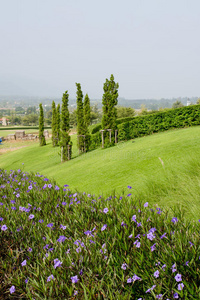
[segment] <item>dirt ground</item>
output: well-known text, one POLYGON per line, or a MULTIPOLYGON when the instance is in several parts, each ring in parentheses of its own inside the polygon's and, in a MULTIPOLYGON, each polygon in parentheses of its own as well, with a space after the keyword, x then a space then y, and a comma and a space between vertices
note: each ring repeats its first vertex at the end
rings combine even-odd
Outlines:
MULTIPOLYGON (((7 140, 3 141, 1 145, 0 146, 0 155, 4 154, 5 153, 17 150, 22 148, 27 147, 33 144, 34 143, 39 143, 39 140, 23 140, 17 139, 19 140, 7 140)), ((48 136, 50 137, 45 140, 50 141, 51 139, 51 134, 48 136)), ((72 135, 76 134, 76 132, 70 132, 70 135, 72 135)))

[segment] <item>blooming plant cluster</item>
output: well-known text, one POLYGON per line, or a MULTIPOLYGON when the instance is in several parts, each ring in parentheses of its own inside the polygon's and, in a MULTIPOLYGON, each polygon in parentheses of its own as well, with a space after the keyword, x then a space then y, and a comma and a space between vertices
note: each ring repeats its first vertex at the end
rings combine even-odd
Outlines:
MULTIPOLYGON (((104 197, 71 191, 67 185, 60 187, 45 177, 39 174, 29 174, 20 170, 14 171, 0 170, 0 283, 0 295, 4 295, 6 299, 135 299, 171 299, 200 299, 200 256, 199 225, 192 221, 185 219, 180 208, 171 208, 165 211, 155 205, 151 208, 148 202, 144 203, 134 198, 133 189, 125 195, 104 197)), ((129 191, 133 187, 128 186, 129 191)))

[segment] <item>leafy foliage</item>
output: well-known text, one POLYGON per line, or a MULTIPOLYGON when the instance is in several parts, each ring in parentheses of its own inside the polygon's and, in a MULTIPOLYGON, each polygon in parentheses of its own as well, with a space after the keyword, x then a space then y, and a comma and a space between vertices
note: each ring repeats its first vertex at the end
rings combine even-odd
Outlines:
MULTIPOLYGON (((77 89, 77 108, 76 112, 77 116, 77 143, 79 151, 80 152, 84 152, 84 151, 86 144, 86 137, 84 139, 83 135, 85 135, 86 136, 87 132, 85 121, 83 105, 83 94, 82 92, 80 83, 76 83, 77 89)), ((85 112, 86 114, 86 111, 85 112)))
POLYGON ((127 107, 117 106, 117 116, 118 120, 119 118, 134 117, 135 115, 135 110, 132 108, 131 107, 127 107))
POLYGON ((53 147, 57 146, 58 145, 57 134, 57 116, 55 103, 53 100, 52 105, 52 143, 53 147))
POLYGON ((63 95, 62 99, 61 116, 61 139, 60 143, 61 149, 61 160, 64 161, 71 159, 71 152, 72 144, 70 141, 69 128, 70 130, 69 124, 69 120, 68 99, 69 95, 67 90, 63 95), (68 156, 68 148, 70 148, 70 156, 68 156))
POLYGON ((57 135, 56 135, 58 143, 59 145, 60 139, 60 104, 58 104, 56 110, 56 125, 57 135))
POLYGON ((200 124, 200 105, 195 105, 181 108, 173 109, 162 112, 151 114, 144 116, 139 116, 128 122, 125 122, 119 125, 118 126, 118 138, 120 141, 127 140, 146 135, 175 128, 180 128, 187 127, 200 124))
POLYGON ((29 174, 20 170, 8 172, 0 169, 0 195, 1 199, 0 236, 0 278, 1 282, 0 293, 7 299, 107 299, 114 300, 146 298, 147 299, 200 299, 200 268, 199 225, 195 222, 184 218, 184 211, 179 207, 172 207, 164 210, 156 205, 150 208, 148 202, 144 203, 135 199, 129 185, 127 192, 120 196, 111 195, 109 198, 71 191, 67 186, 60 187, 43 176, 38 174, 29 174))
POLYGON ((184 106, 181 101, 177 100, 177 101, 173 103, 172 107, 173 109, 178 108, 184 107, 184 106))
MULTIPOLYGON (((103 110, 102 125, 102 129, 112 129, 112 145, 114 142, 114 133, 113 133, 116 128, 117 111, 116 106, 118 102, 118 92, 119 84, 115 83, 113 74, 111 74, 110 79, 111 80, 106 79, 106 81, 104 84, 103 88, 104 92, 102 100, 103 110)), ((108 139, 109 134, 106 131, 105 136, 105 144, 109 144, 108 139)))
POLYGON ((46 142, 44 134, 44 116, 42 104, 39 105, 40 110, 39 123, 39 136, 40 146, 42 146, 46 145, 46 142))

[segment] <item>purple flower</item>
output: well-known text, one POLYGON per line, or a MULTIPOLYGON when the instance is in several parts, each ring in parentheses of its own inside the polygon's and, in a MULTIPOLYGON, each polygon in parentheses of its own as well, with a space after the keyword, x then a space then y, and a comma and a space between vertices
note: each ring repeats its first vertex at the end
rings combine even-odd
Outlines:
POLYGON ((144 205, 144 207, 148 207, 148 203, 147 201, 144 205))
POLYGON ((132 187, 130 186, 127 187, 130 189, 132 189, 132 187))
POLYGON ((64 236, 59 236, 58 240, 56 241, 60 242, 60 243, 65 241, 66 239, 66 237, 64 236))
POLYGON ((129 235, 129 238, 132 238, 133 236, 133 234, 129 235))
POLYGON ((3 221, 3 219, 4 218, 0 217, 0 221, 3 221))
POLYGON ((153 244, 150 248, 151 248, 151 252, 152 252, 157 248, 155 246, 156 244, 157 243, 153 244))
POLYGON ((2 231, 4 231, 8 229, 6 225, 2 225, 1 228, 2 231))
POLYGON ((152 291, 156 286, 157 285, 154 285, 145 292, 148 293, 152 291))
POLYGON ((28 283, 28 279, 29 278, 25 279, 25 283, 28 283))
POLYGON ((177 221, 178 223, 178 219, 175 217, 173 217, 171 221, 175 224, 177 221))
POLYGON ((81 248, 79 247, 77 248, 76 249, 77 254, 78 253, 81 252, 81 248))
POLYGON ((183 283, 179 283, 181 284, 178 284, 178 290, 180 290, 180 291, 184 288, 184 284, 183 283))
POLYGON ((54 277, 52 273, 47 279, 47 282, 52 281, 50 280, 55 278, 54 277))
POLYGON ((181 275, 182 276, 181 274, 177 274, 175 277, 175 280, 178 282, 182 281, 181 275))
POLYGON ((15 285, 11 286, 10 291, 9 289, 10 293, 11 294, 15 292, 15 286, 13 286, 15 285))
POLYGON ((79 280, 77 275, 71 277, 72 283, 77 283, 79 280))
POLYGON ((126 196, 129 197, 133 194, 130 193, 126 196))
POLYGON ((133 215, 132 217, 132 221, 136 222, 136 215, 133 215))
POLYGON ((51 188, 52 186, 52 184, 48 184, 48 188, 51 188))
POLYGON ((159 271, 158 270, 154 272, 154 277, 157 278, 159 277, 159 271))
POLYGON ((45 222, 41 219, 38 221, 41 223, 45 222))
POLYGON ((155 237, 155 235, 151 232, 150 231, 147 235, 147 238, 152 241, 155 237))
POLYGON ((109 208, 104 208, 103 212, 106 214, 109 210, 107 209, 109 208))
POLYGON ((66 202, 62 202, 62 204, 64 207, 67 203, 66 202))
POLYGON ((137 248, 140 248, 141 243, 139 242, 137 242, 136 245, 137 248))
POLYGON ((168 233, 165 233, 160 237, 161 239, 166 238, 166 234, 168 233))
POLYGON ((193 243, 189 241, 190 245, 190 247, 195 245, 193 243))
POLYGON ((21 264, 23 266, 25 266, 27 262, 25 259, 21 264))
POLYGON ((75 296, 79 293, 78 292, 76 289, 74 292, 74 296, 75 296))
POLYGON ((34 218, 34 215, 32 214, 31 215, 30 214, 28 218, 29 220, 34 218))
POLYGON ((176 272, 177 268, 176 270, 176 265, 174 263, 171 268, 172 269, 172 273, 176 272))
POLYGON ((132 278, 133 281, 140 280, 141 280, 141 278, 135 274, 134 275, 132 278))
POLYGON ((57 259, 54 259, 54 266, 55 270, 56 268, 61 266, 62 264, 62 263, 59 259, 55 258, 57 259))
POLYGON ((174 299, 178 299, 179 298, 178 293, 174 293, 173 295, 174 299))
POLYGON ((59 190, 60 189, 56 184, 55 189, 55 190, 59 190))
POLYGON ((126 270, 127 266, 126 262, 125 264, 124 262, 121 267, 123 270, 126 270))
POLYGON ((19 192, 17 195, 16 193, 16 198, 20 197, 20 196, 19 192))
POLYGON ((49 223, 48 225, 47 223, 47 227, 51 228, 52 226, 53 228, 53 223, 49 223))
POLYGON ((103 231, 107 228, 107 224, 104 224, 102 228, 101 227, 101 231, 103 231))
POLYGON ((188 266, 189 262, 190 261, 186 261, 185 265, 188 266))
POLYGON ((127 283, 131 283, 132 282, 132 278, 128 278, 127 281, 127 283))
POLYGON ((67 227, 61 224, 60 227, 61 229, 65 230, 66 228, 67 227))
POLYGON ((32 252, 32 248, 29 247, 28 250, 30 252, 32 252))

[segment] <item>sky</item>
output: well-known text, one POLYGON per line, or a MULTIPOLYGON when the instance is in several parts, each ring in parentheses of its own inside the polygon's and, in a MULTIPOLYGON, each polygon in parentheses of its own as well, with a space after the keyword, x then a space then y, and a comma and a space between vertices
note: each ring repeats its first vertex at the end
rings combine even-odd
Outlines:
POLYGON ((84 96, 87 92, 91 99, 101 99, 103 94, 103 84, 112 73, 119 84, 119 96, 128 99, 151 99, 200 96, 199 74, 200 70, 200 0, 194 0, 95 0, 0 0, 0 95, 14 95, 60 97, 67 89, 70 98, 76 98, 76 82, 80 82, 84 96))

